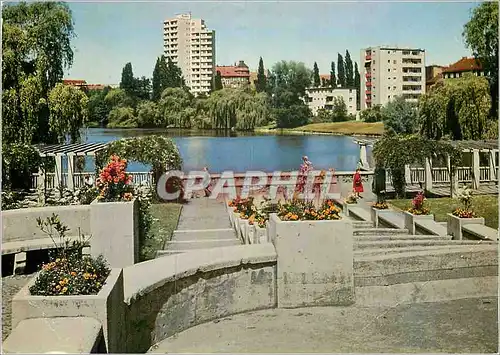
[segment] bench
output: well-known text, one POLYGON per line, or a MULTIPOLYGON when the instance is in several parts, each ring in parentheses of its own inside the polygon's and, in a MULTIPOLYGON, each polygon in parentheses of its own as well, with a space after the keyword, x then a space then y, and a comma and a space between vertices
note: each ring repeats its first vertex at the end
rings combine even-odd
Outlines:
MULTIPOLYGON (((46 250, 55 249, 64 245, 63 241, 58 240, 53 241, 50 237, 45 238, 41 238, 22 240, 16 239, 18 240, 6 241, 2 242, 2 256, 14 254, 13 274, 15 275, 17 270, 25 268, 27 257, 27 253, 33 251, 46 250)), ((71 244, 75 241, 79 241, 79 236, 71 236, 66 238, 71 244)), ((87 241, 86 245, 88 248, 89 244, 87 241)))
POLYGON ((415 219, 415 225, 416 229, 422 230, 428 235, 446 236, 447 234, 447 228, 440 223, 430 220, 421 219, 421 220, 417 219, 416 221, 415 219))
POLYGON ((84 353, 106 353, 106 348, 103 335, 102 325, 95 319, 87 317, 56 317, 54 318, 35 318, 23 320, 13 329, 11 333, 3 343, 3 352, 8 353, 65 353, 69 354, 84 353))
POLYGON ((462 231, 473 236, 478 238, 482 240, 491 240, 495 241, 499 239, 499 237, 498 230, 496 229, 491 228, 481 224, 468 224, 462 226, 462 231))

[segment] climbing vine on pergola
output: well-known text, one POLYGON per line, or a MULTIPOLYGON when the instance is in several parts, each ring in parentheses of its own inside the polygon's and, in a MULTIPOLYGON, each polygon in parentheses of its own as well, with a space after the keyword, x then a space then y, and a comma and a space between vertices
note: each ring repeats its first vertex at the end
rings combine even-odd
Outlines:
POLYGON ((104 165, 111 155, 115 154, 127 160, 139 162, 144 164, 151 165, 153 174, 153 182, 155 186, 161 176, 167 169, 172 170, 180 170, 182 166, 182 160, 177 146, 172 139, 164 136, 154 135, 145 136, 121 139, 110 143, 107 148, 96 155, 96 168, 101 169, 104 165))
POLYGON ((462 152, 458 149, 452 146, 448 141, 440 140, 438 141, 425 138, 419 135, 410 135, 406 136, 400 135, 385 135, 382 139, 376 142, 373 151, 374 158, 377 166, 389 170, 395 191, 398 197, 404 196, 405 192, 405 165, 418 164, 425 165, 425 160, 441 156, 450 157, 450 177, 454 174, 456 167, 460 164, 462 157, 462 152))

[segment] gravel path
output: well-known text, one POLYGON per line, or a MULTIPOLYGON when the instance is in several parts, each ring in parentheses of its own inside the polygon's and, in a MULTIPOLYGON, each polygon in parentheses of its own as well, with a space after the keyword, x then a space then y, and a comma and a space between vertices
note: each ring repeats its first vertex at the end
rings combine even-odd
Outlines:
POLYGON ((11 330, 11 301, 15 294, 33 277, 32 273, 31 275, 26 275, 8 276, 2 278, 2 322, 3 326, 2 337, 2 342, 10 334, 11 330))

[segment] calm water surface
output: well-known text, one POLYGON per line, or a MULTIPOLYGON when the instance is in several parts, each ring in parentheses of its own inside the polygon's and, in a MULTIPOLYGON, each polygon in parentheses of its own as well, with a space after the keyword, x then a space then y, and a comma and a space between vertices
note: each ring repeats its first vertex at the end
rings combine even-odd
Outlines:
MULTIPOLYGON (((354 170, 359 159, 359 149, 352 137, 345 136, 279 135, 257 135, 253 133, 234 134, 228 135, 213 131, 196 132, 192 131, 175 130, 113 129, 91 128, 84 132, 84 142, 104 142, 113 141, 121 138, 154 134, 160 134, 172 137, 178 146, 184 162, 183 171, 199 170, 206 166, 213 172, 219 172, 227 170, 242 172, 249 170, 258 170, 268 172, 278 170, 296 170, 300 165, 302 156, 306 154, 313 163, 315 168, 322 169, 334 168, 336 170, 350 171, 354 170)), ((148 167, 138 163, 130 162, 128 171, 148 171, 148 167)), ((93 165, 90 161, 86 170, 93 170, 93 165)))

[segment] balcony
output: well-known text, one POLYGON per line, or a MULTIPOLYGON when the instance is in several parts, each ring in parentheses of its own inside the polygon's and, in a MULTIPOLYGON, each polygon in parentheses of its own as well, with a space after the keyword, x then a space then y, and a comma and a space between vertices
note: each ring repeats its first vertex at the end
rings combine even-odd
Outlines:
POLYGON ((371 59, 371 54, 367 54, 366 56, 365 54, 365 61, 370 61, 371 59))
POLYGON ((371 78, 372 74, 369 72, 368 71, 365 75, 366 78, 371 78))
POLYGON ((371 81, 367 81, 366 84, 367 87, 371 87, 372 86, 372 82, 371 81))
POLYGON ((365 92, 366 95, 371 95, 371 90, 369 89, 368 88, 365 92))

